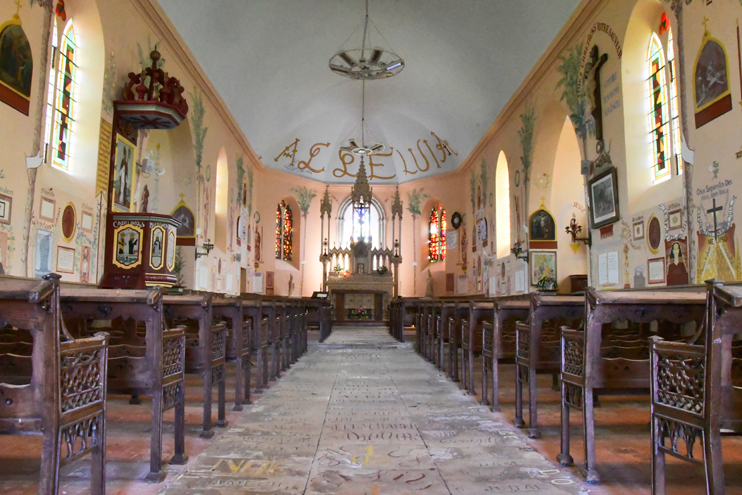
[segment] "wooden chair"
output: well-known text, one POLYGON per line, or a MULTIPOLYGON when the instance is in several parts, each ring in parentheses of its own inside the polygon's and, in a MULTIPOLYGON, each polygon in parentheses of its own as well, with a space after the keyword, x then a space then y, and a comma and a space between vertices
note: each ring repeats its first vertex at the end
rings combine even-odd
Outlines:
POLYGON ((725 494, 725 486, 720 429, 742 432, 742 390, 740 386, 739 373, 735 373, 734 347, 732 340, 742 327, 742 285, 726 285, 718 280, 707 281, 705 345, 694 345, 676 342, 666 342, 658 337, 653 337, 651 347, 652 489, 653 495, 664 495, 666 490, 665 475, 665 454, 694 463, 703 463, 706 474, 706 489, 708 494, 721 495, 725 494), (693 452, 697 439, 701 445, 703 460, 699 461, 693 452))
POLYGON ((530 310, 527 322, 516 322, 516 387, 515 391, 516 407, 514 424, 520 428, 525 426, 523 419, 523 384, 528 383, 529 403, 529 422, 528 435, 531 439, 540 437, 537 421, 537 386, 536 375, 540 373, 549 373, 554 375, 555 381, 560 371, 560 344, 558 330, 561 325, 569 325, 573 327, 579 327, 583 317, 585 302, 584 296, 562 296, 533 293, 530 296, 530 310))
MULTIPOLYGON (((143 355, 136 354, 111 356, 108 365, 108 391, 136 395, 143 394, 152 396, 150 456, 150 470, 146 478, 147 482, 159 483, 165 478, 166 472, 162 467, 162 418, 166 410, 175 408, 174 453, 169 464, 185 464, 187 457, 185 453, 184 426, 185 421, 184 398, 185 332, 183 327, 168 329, 164 326, 163 301, 161 289, 139 290, 89 289, 62 287, 60 300, 63 319, 73 321, 132 319, 146 324, 146 344, 143 355)), ((128 325, 127 331, 136 330, 136 326, 128 325)))
POLYGON ((212 299, 212 315, 215 319, 226 321, 228 330, 227 351, 227 359, 234 360, 236 365, 235 388, 235 404, 232 411, 243 411, 243 404, 251 404, 250 388, 251 372, 250 352, 251 346, 251 330, 250 321, 243 320, 242 299, 238 297, 219 295, 214 295, 212 299))
POLYGON ((208 294, 194 294, 190 295, 165 295, 163 299, 165 315, 168 323, 171 327, 181 323, 196 322, 196 338, 186 339, 186 373, 201 373, 204 379, 203 396, 203 426, 199 436, 203 438, 211 438, 214 434, 211 427, 212 388, 216 385, 218 389, 217 412, 216 427, 227 427, 226 417, 225 390, 226 374, 225 370, 226 354, 226 323, 213 324, 212 311, 212 296, 208 294))
POLYGON ((584 472, 588 483, 599 483, 599 477, 596 467, 594 423, 594 395, 613 393, 648 393, 650 386, 650 374, 649 351, 643 360, 628 359, 622 356, 615 358, 606 358, 602 356, 603 340, 609 341, 617 335, 622 339, 629 331, 614 332, 611 328, 616 321, 625 321, 646 326, 654 321, 669 322, 669 325, 659 325, 661 336, 674 337, 679 326, 694 321, 699 329, 705 313, 706 298, 703 286, 691 286, 683 288, 639 289, 601 291, 590 288, 586 293, 585 306, 584 331, 573 330, 563 327, 561 333, 561 392, 562 400, 561 423, 561 451, 557 460, 564 465, 571 465, 573 461, 570 452, 569 414, 571 409, 581 410, 583 417, 585 460, 584 472))
POLYGON ((38 491, 39 495, 55 495, 59 492, 59 468, 87 454, 92 455, 90 493, 100 495, 105 493, 106 405, 108 343, 106 333, 100 333, 90 338, 72 339, 64 328, 59 305, 59 275, 49 274, 40 279, 0 278, 0 326, 10 325, 29 333, 34 342, 31 357, 19 356, 20 360, 28 362, 28 373, 22 376, 8 372, 8 364, 15 359, 7 355, 0 358, 0 434, 43 435, 40 482, 38 491))

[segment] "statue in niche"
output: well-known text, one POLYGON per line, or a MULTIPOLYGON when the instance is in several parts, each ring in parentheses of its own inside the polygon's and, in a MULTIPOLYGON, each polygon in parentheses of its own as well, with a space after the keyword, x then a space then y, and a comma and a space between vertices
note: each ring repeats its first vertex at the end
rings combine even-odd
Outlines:
POLYGON ((430 298, 434 297, 433 288, 432 272, 428 271, 428 276, 426 282, 426 288, 425 297, 429 297, 430 298))
POLYGON ((293 275, 292 273, 289 278, 288 285, 288 297, 290 297, 293 295, 294 287, 295 287, 293 275))

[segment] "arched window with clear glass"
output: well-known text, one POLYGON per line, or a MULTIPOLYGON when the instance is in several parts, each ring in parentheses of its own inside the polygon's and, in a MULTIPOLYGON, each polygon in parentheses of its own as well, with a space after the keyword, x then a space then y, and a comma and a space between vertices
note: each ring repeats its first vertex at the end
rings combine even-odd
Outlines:
POLYGON ((446 256, 446 214, 445 210, 440 204, 432 208, 429 220, 429 226, 428 230, 429 240, 429 260, 431 263, 445 260, 446 256))
MULTIPOLYGON (((61 46, 59 53, 58 73, 56 75, 56 103, 52 112, 53 127, 54 131, 51 137, 52 161, 53 165, 59 168, 68 170, 71 153, 71 139, 74 121, 77 66, 77 50, 74 26, 71 20, 67 25, 62 35, 61 46)), ((53 47, 56 42, 56 36, 54 36, 53 47)))

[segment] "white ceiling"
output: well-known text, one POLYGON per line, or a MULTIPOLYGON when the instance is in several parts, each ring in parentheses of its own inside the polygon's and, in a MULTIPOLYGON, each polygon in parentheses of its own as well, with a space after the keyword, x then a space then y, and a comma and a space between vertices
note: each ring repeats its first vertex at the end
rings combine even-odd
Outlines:
MULTIPOLYGON (((373 159, 385 166, 376 169, 377 176, 397 176, 391 181, 372 182, 402 182, 458 168, 577 6, 580 0, 370 0, 369 17, 393 50, 405 60, 405 70, 391 79, 366 82, 366 144, 380 141, 396 150, 392 156, 373 159), (431 132, 448 142, 455 153, 441 163, 442 153, 434 148, 438 142, 431 132), (421 169, 427 165, 417 148, 418 142, 431 164, 430 171, 409 175, 403 170, 416 171, 411 147, 421 169), (439 169, 424 141, 437 154, 439 169)), ((335 74, 328 69, 328 61, 364 19, 364 0, 158 0, 221 95, 265 166, 305 174, 325 182, 352 182, 350 175, 339 179, 332 171, 342 166, 337 151, 351 137, 360 139, 361 83, 335 74), (298 171, 296 164, 309 159, 312 144, 329 142, 309 164, 314 170, 325 169, 321 175, 298 171), (294 167, 289 158, 274 159, 299 137, 294 167)), ((356 173, 358 161, 347 168, 350 173, 356 173)))

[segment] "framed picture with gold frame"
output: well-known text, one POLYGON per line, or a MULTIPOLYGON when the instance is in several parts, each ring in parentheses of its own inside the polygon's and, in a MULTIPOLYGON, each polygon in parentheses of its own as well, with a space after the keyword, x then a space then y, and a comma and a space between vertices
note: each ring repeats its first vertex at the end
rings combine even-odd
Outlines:
POLYGON ((115 155, 111 196, 112 211, 117 212, 130 212, 132 208, 132 199, 134 188, 133 182, 136 165, 137 152, 136 145, 131 142, 122 136, 117 134, 116 139, 115 155))

